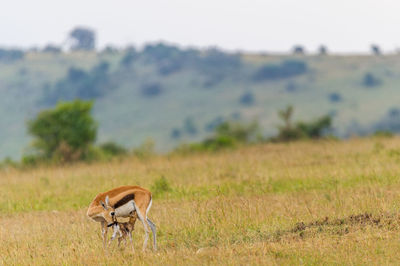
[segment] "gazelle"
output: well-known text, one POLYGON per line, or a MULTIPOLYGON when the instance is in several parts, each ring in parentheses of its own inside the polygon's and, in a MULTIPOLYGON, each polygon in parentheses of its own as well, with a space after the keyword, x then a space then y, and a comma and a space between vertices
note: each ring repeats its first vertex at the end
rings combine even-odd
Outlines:
POLYGON ((136 211, 138 219, 142 222, 145 233, 145 237, 143 245, 143 251, 146 249, 149 236, 148 224, 153 232, 153 249, 157 250, 156 241, 156 225, 146 216, 151 207, 152 203, 152 197, 151 192, 138 186, 121 186, 103 193, 98 194, 90 204, 86 215, 95 221, 102 223, 101 224, 103 243, 105 250, 107 246, 107 237, 108 227, 110 227, 118 224, 117 217, 132 217, 136 211))

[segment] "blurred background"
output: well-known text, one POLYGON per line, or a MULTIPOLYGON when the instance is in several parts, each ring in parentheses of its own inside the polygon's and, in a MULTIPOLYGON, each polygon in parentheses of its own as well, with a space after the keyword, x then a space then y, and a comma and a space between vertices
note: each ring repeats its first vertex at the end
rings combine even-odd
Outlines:
POLYGON ((55 108, 57 103, 76 100, 93 101, 91 112, 98 126, 94 143, 112 143, 128 149, 151 146, 158 152, 168 152, 187 143, 204 143, 214 136, 229 131, 240 140, 242 131, 247 141, 272 141, 327 136, 338 138, 376 134, 390 134, 400 132, 400 40, 397 36, 400 3, 396 1, 329 1, 306 0, 256 1, 212 1, 155 0, 149 1, 95 1, 59 0, 24 1, 18 0, 5 3, 0 11, 0 157, 17 159, 30 152, 34 138, 39 134, 27 126, 41 111, 55 108))

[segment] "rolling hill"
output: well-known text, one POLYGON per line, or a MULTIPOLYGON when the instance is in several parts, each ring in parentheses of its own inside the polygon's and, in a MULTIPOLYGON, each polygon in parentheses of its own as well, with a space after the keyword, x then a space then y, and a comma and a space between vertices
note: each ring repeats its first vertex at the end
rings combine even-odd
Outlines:
POLYGON ((288 55, 232 54, 215 49, 202 50, 182 49, 160 43, 147 46, 143 49, 107 50, 100 52, 71 52, 67 53, 25 52, 21 58, 0 60, 0 128, 0 157, 10 156, 16 158, 28 150, 30 139, 26 131, 26 121, 34 117, 38 111, 55 105, 57 101, 79 98, 95 100, 94 115, 99 124, 98 142, 115 141, 128 147, 137 146, 148 138, 155 140, 157 151, 166 151, 181 143, 203 139, 222 121, 229 119, 259 121, 266 136, 274 135, 279 121, 276 111, 290 104, 295 107, 295 120, 308 120, 329 113, 333 118, 333 134, 344 137, 354 134, 365 134, 380 130, 400 131, 400 55, 375 56, 359 55, 340 56, 336 55, 288 55))

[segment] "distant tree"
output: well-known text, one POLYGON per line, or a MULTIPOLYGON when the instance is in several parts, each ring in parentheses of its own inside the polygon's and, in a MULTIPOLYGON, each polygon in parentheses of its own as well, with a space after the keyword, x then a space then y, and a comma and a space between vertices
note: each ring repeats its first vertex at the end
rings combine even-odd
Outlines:
POLYGON ((44 94, 43 103, 48 104, 53 104, 60 100, 72 100, 78 98, 88 100, 98 98, 104 95, 113 86, 110 86, 109 69, 109 62, 102 61, 96 65, 89 71, 74 67, 69 68, 65 77, 59 80, 52 88, 47 86, 44 90, 44 94))
POLYGON ((137 59, 139 55, 135 47, 132 46, 127 48, 123 57, 120 62, 121 65, 125 67, 127 67, 131 66, 135 59, 137 59))
POLYGON ((237 54, 233 54, 227 53, 216 48, 213 48, 206 50, 204 54, 201 58, 201 62, 200 63, 203 67, 224 68, 228 67, 231 68, 236 68, 241 66, 241 59, 239 55, 237 54))
POLYGON ((28 121, 28 131, 34 138, 33 146, 44 158, 58 158, 63 161, 70 161, 82 159, 87 155, 90 145, 95 142, 97 131, 97 125, 90 113, 94 103, 80 100, 76 100, 71 102, 59 102, 54 109, 48 109, 40 112, 35 119, 28 121))
POLYGON ((178 71, 182 69, 184 63, 180 58, 176 58, 174 59, 167 60, 165 61, 160 63, 158 67, 158 72, 162 75, 164 76, 169 75, 178 71))
POLYGON ((330 102, 335 103, 342 101, 342 97, 339 93, 333 92, 335 93, 330 93, 328 96, 330 102))
POLYGON ((113 54, 118 52, 118 48, 115 47, 111 45, 107 45, 102 51, 102 53, 109 54, 113 54))
POLYGON ((256 81, 272 80, 288 78, 291 77, 304 74, 308 71, 308 67, 306 63, 302 61, 298 60, 287 60, 279 64, 268 64, 261 66, 255 74, 253 78, 256 81))
POLYGON ((46 45, 43 49, 43 52, 48 53, 59 53, 61 52, 61 48, 57 46, 52 44, 50 44, 46 45))
POLYGON ((0 48, 0 61, 7 62, 11 62, 22 59, 23 58, 25 54, 24 51, 16 49, 4 49, 0 48))
POLYGON ((326 55, 328 51, 327 52, 327 47, 325 45, 321 45, 318 50, 320 56, 321 55, 326 55))
POLYGON ((305 48, 301 45, 295 45, 293 48, 293 54, 301 55, 305 54, 305 48))
POLYGON ((242 65, 241 57, 237 54, 233 54, 225 52, 216 48, 212 48, 205 51, 201 54, 197 56, 194 65, 195 69, 197 70, 207 78, 206 82, 204 83, 204 87, 210 88, 216 85, 220 82, 227 76, 234 76, 238 75, 238 71, 242 65))
POLYGON ((381 55, 382 53, 380 47, 377 45, 373 44, 372 46, 371 44, 371 52, 375 55, 381 55))
POLYGON ((160 62, 164 60, 166 60, 175 56, 179 54, 181 50, 177 47, 172 45, 168 45, 160 42, 161 43, 153 44, 149 44, 145 46, 143 51, 143 55, 148 61, 153 62, 160 62))
POLYGON ((364 75, 362 82, 362 84, 366 87, 376 87, 382 84, 381 80, 373 75, 372 73, 368 72, 364 75))
POLYGON ((69 35, 69 36, 74 42, 71 48, 73 50, 83 50, 90 51, 95 49, 96 41, 96 35, 94 31, 88 28, 82 27, 77 27, 71 31, 69 35))
POLYGON ((159 83, 150 83, 142 86, 141 91, 142 95, 148 97, 153 97, 158 95, 162 93, 163 92, 163 88, 161 84, 159 83))
POLYGON ((241 97, 240 95, 239 103, 243 105, 249 106, 253 105, 255 101, 254 96, 251 92, 248 92, 244 93, 241 97))

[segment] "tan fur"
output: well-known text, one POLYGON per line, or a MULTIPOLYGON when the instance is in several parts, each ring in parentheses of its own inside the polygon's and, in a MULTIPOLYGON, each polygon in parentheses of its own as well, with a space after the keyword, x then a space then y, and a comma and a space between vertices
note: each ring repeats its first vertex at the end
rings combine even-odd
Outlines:
POLYGON ((87 214, 90 218, 95 217, 105 211, 101 205, 101 201, 105 202, 106 196, 109 196, 109 200, 111 207, 119 200, 128 194, 133 193, 135 194, 135 201, 138 207, 144 205, 148 206, 151 198, 151 192, 141 187, 137 186, 121 186, 108 191, 103 193, 99 193, 90 204, 88 209, 87 214))
POLYGON ((118 223, 119 228, 122 235, 118 239, 118 246, 120 246, 121 241, 124 240, 126 244, 126 239, 129 235, 131 242, 132 246, 132 250, 134 250, 132 241, 132 237, 131 235, 134 230, 134 227, 137 217, 135 214, 132 218, 131 216, 128 222, 118 223))

